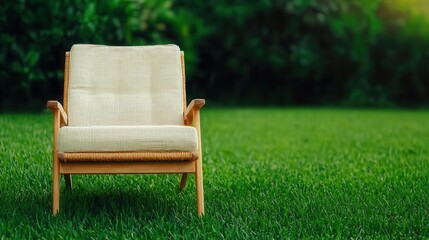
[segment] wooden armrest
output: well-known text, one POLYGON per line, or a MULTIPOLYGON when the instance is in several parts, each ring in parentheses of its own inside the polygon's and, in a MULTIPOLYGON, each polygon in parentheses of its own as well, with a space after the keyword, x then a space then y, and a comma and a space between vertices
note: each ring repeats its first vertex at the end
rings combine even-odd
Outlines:
POLYGON ((47 103, 47 107, 53 111, 59 111, 60 113, 60 117, 62 121, 67 126, 68 118, 67 114, 63 108, 63 106, 58 101, 54 100, 49 100, 47 103))
POLYGON ((198 111, 205 105, 205 99, 195 99, 191 101, 186 110, 184 114, 184 121, 188 123, 192 122, 193 118, 193 115, 195 110, 198 111))

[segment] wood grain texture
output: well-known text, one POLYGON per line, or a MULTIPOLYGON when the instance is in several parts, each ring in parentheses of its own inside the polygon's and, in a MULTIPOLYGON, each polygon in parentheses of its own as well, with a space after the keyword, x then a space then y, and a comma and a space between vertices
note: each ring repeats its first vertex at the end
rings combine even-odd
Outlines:
POLYGON ((60 125, 60 112, 58 111, 54 111, 53 137, 53 152, 52 185, 52 197, 53 201, 52 208, 52 214, 55 215, 57 214, 59 210, 60 194, 60 178, 59 163, 57 147, 57 141, 58 133, 60 125))
POLYGON ((68 118, 67 114, 60 103, 58 101, 54 100, 50 100, 48 101, 47 102, 47 107, 53 111, 54 113, 57 111, 59 112, 60 122, 59 128, 60 127, 61 127, 68 124, 68 118))
POLYGON ((66 52, 65 55, 65 59, 64 76, 64 86, 63 99, 64 109, 67 114, 68 106, 68 92, 69 74, 69 70, 70 56, 70 52, 66 52))
POLYGON ((204 213, 204 198, 203 181, 203 177, 202 156, 201 134, 200 129, 200 112, 198 107, 197 109, 192 112, 194 112, 193 117, 193 121, 192 125, 197 129, 199 157, 198 158, 195 162, 196 189, 197 201, 197 212, 198 216, 202 216, 204 213))
POLYGON ((182 75, 182 81, 183 97, 183 109, 184 113, 186 109, 186 102, 187 104, 186 97, 186 83, 185 66, 184 53, 185 52, 181 51, 181 59, 182 75))
POLYGON ((195 112, 195 111, 199 111, 205 104, 205 99, 195 99, 193 100, 192 100, 186 109, 184 113, 184 119, 185 125, 192 125, 193 119, 195 112))
POLYGON ((195 163, 190 161, 186 161, 184 162, 107 162, 102 164, 94 162, 86 162, 64 163, 60 163, 60 172, 63 174, 145 174, 176 173, 188 173, 195 172, 195 163))

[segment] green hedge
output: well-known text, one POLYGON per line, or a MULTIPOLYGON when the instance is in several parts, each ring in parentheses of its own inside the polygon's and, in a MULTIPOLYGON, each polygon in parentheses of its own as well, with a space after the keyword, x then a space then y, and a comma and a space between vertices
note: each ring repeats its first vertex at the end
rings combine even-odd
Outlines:
POLYGON ((194 1, 188 0, 176 1, 118 1, 62 0, 58 1, 23 0, 1 4, 0 12, 0 110, 37 110, 43 108, 46 99, 61 97, 64 54, 74 43, 91 43, 117 45, 133 45, 163 43, 177 43, 186 53, 189 97, 205 97, 221 105, 301 105, 390 106, 410 106, 429 105, 429 47, 428 18, 392 7, 392 1, 384 0, 343 0, 237 1, 194 1))
POLYGON ((1 51, 0 62, 0 110, 35 110, 40 109, 44 106, 46 99, 54 98, 59 99, 62 94, 62 88, 64 61, 64 53, 75 43, 93 43, 117 45, 142 44, 173 41, 168 37, 170 33, 165 30, 165 22, 171 21, 169 15, 172 11, 161 1, 125 1, 57 0, 31 0, 27 1, 10 1, 0 6, 0 47, 1 51))
POLYGON ((429 71, 429 48, 428 20, 417 16, 413 16, 391 6, 394 1, 358 0, 297 0, 291 1, 208 1, 180 1, 185 9, 191 9, 212 30, 199 45, 199 72, 195 73, 201 87, 207 90, 204 94, 221 102, 227 101, 236 104, 238 99, 250 104, 294 104, 362 106, 406 106, 429 105, 429 71))

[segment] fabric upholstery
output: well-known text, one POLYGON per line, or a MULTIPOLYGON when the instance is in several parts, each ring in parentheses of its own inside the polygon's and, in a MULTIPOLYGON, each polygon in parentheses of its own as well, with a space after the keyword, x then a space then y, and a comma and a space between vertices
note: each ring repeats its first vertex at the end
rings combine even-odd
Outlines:
MULTIPOLYGON (((101 126, 124 125, 183 125, 183 97, 180 50, 178 46, 174 45, 140 46, 136 47, 117 47, 97 45, 79 44, 73 46, 70 52, 70 63, 68 93, 68 126, 101 126)), ((75 130, 64 130, 66 132, 75 130)))
POLYGON ((110 126, 78 127, 64 127, 60 128, 58 138, 58 149, 60 153, 69 152, 115 152, 138 151, 182 151, 197 152, 198 146, 198 140, 196 128, 187 126, 177 126, 170 125, 166 126, 110 126))

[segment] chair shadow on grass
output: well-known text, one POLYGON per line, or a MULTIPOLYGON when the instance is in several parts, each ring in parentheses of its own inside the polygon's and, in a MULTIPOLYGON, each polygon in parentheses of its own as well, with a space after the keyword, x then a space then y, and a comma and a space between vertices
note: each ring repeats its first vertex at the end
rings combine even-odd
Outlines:
MULTIPOLYGON (((133 186, 129 187, 123 182, 123 188, 117 186, 113 189, 95 189, 91 187, 84 186, 74 187, 71 192, 63 186, 61 189, 61 203, 59 215, 91 215, 95 216, 100 215, 108 215, 113 217, 121 215, 136 215, 143 216, 150 219, 162 216, 170 216, 181 209, 183 204, 181 199, 176 189, 162 190, 145 186, 138 189, 133 186)), ((142 185, 145 185, 143 180, 142 185)))
MULTIPOLYGON (((72 218, 101 217, 115 218, 119 216, 130 217, 136 217, 149 220, 166 217, 168 218, 176 214, 194 214, 194 196, 195 192, 191 189, 181 192, 173 186, 172 181, 179 180, 178 174, 170 179, 164 176, 153 179, 147 177, 137 178, 123 178, 120 183, 105 182, 107 183, 92 183, 93 178, 89 177, 84 179, 79 179, 79 176, 74 176, 74 182, 72 191, 67 190, 63 179, 61 179, 61 183, 60 196, 61 200, 60 210, 57 216, 61 218, 68 219, 72 218), (150 184, 150 180, 154 180, 155 184, 150 184)), ((52 202, 52 192, 49 184, 44 185, 30 187, 23 191, 0 191, 1 195, 0 200, 0 219, 7 221, 17 219, 39 221, 41 217, 51 216, 52 202)), ((189 183, 193 185, 192 179, 189 183)))

